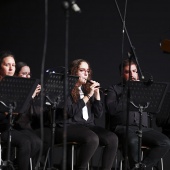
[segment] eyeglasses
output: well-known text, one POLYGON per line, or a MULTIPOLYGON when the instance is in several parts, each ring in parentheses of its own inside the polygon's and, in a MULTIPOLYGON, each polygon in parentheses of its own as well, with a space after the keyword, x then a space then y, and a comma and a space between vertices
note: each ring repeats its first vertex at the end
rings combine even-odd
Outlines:
POLYGON ((83 68, 79 68, 79 71, 82 72, 87 72, 89 75, 90 71, 88 68, 87 70, 83 68))

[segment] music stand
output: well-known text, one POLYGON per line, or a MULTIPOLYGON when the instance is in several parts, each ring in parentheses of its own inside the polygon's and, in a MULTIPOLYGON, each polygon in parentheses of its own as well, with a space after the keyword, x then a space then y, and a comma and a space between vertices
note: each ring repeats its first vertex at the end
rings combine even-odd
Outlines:
POLYGON ((162 106, 159 112, 156 117, 157 118, 157 122, 158 126, 162 127, 167 125, 168 123, 169 125, 170 108, 170 91, 166 93, 162 106))
POLYGON ((34 79, 28 79, 19 77, 5 76, 0 82, 0 111, 1 113, 8 112, 9 118, 8 140, 7 156, 7 160, 2 162, 4 163, 1 166, 1 159, 0 162, 0 168, 4 167, 9 166, 13 167, 12 163, 10 160, 11 139, 11 132, 13 124, 13 111, 15 111, 15 113, 24 113, 27 109, 29 101, 32 99, 32 95, 34 92, 38 84, 38 80, 34 79))
MULTIPOLYGON (((46 100, 45 99, 45 104, 50 106, 52 111, 53 111, 52 118, 52 127, 51 146, 51 167, 47 169, 56 169, 54 168, 53 167, 53 153, 55 134, 55 130, 56 124, 55 120, 56 110, 58 108, 64 108, 64 82, 65 84, 64 78, 64 74, 58 73, 49 72, 47 76, 46 76, 44 88, 44 96, 46 100)), ((71 91, 75 85, 79 77, 77 76, 73 76, 69 75, 68 77, 67 75, 68 81, 68 93, 69 95, 71 91)), ((45 162, 44 169, 46 164, 45 162)))
POLYGON ((139 142, 138 143, 138 162, 135 167, 138 169, 141 169, 142 167, 141 158, 141 154, 142 136, 142 115, 144 111, 154 113, 158 113, 160 109, 164 98, 168 88, 168 83, 157 82, 151 83, 138 81, 128 81, 129 85, 125 86, 124 91, 124 97, 126 97, 128 92, 128 88, 130 88, 130 92, 128 101, 130 104, 129 110, 132 111, 138 111, 139 113, 139 129, 137 132, 139 142))

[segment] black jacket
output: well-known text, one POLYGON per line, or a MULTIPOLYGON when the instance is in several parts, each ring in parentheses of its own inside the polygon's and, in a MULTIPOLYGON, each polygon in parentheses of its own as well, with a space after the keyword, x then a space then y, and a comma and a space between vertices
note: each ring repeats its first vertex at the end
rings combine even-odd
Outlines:
MULTIPOLYGON (((79 99, 77 103, 74 102, 72 96, 71 98, 71 94, 68 98, 67 103, 67 107, 66 111, 67 115, 67 119, 66 121, 67 125, 74 124, 90 125, 94 125, 94 118, 100 118, 103 113, 103 102, 101 101, 96 100, 92 97, 87 104, 88 111, 88 115, 89 117, 87 121, 83 119, 82 113, 82 109, 85 105, 83 99, 79 99)), ((57 109, 56 118, 57 118, 57 122, 58 126, 62 127, 64 122, 63 118, 63 114, 64 114, 62 109, 58 110, 57 109)))

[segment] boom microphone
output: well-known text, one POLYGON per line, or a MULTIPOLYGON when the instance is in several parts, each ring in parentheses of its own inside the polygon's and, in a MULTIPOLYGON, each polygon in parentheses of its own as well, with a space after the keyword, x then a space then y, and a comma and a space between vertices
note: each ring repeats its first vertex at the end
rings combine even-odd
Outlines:
POLYGON ((145 80, 143 81, 145 85, 149 86, 153 84, 154 80, 153 82, 153 76, 150 76, 148 80, 145 80))
POLYGON ((81 11, 80 7, 76 4, 76 0, 70 0, 70 1, 73 11, 78 12, 80 13, 81 11))

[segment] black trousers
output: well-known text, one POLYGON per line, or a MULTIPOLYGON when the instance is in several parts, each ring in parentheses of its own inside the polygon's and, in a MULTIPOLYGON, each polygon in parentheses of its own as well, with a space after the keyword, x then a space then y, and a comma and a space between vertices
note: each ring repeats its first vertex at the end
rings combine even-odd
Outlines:
MULTIPOLYGON (((118 139, 116 135, 112 132, 105 129, 101 127, 95 126, 90 126, 86 127, 81 125, 69 125, 67 128, 67 142, 76 142, 80 144, 79 154, 77 162, 78 166, 78 170, 85 170, 87 166, 88 163, 92 157, 99 145, 105 146, 104 149, 102 157, 102 170, 111 170, 111 168, 113 164, 117 150, 118 144, 118 139)), ((56 131, 56 142, 59 143, 63 141, 63 128, 58 128, 57 126, 56 131)))
MULTIPOLYGON (((143 163, 146 164, 147 167, 151 167, 154 165, 169 151, 170 147, 170 141, 167 136, 166 136, 160 132, 155 130, 151 128, 144 128, 143 126, 142 131, 142 145, 146 146, 150 148, 147 153, 146 157, 144 157, 143 163)), ((131 168, 135 166, 136 163, 138 163, 138 137, 136 132, 138 129, 138 127, 136 126, 130 126, 129 125, 127 147, 128 149, 128 155, 130 166, 131 168)), ((117 126, 115 130, 115 132, 118 136, 119 140, 122 145, 123 151, 124 151, 126 144, 125 146, 126 136, 126 127, 124 126, 117 126)))
MULTIPOLYGON (((19 170, 28 170, 29 168, 29 162, 31 157, 32 159, 33 165, 33 169, 35 169, 36 162, 38 157, 41 146, 41 139, 33 132, 35 131, 29 130, 17 130, 13 129, 11 133, 11 146, 17 147, 17 162, 19 170)), ((7 142, 8 140, 8 131, 4 131, 6 132, 2 132, 1 137, 4 142, 7 142)))

